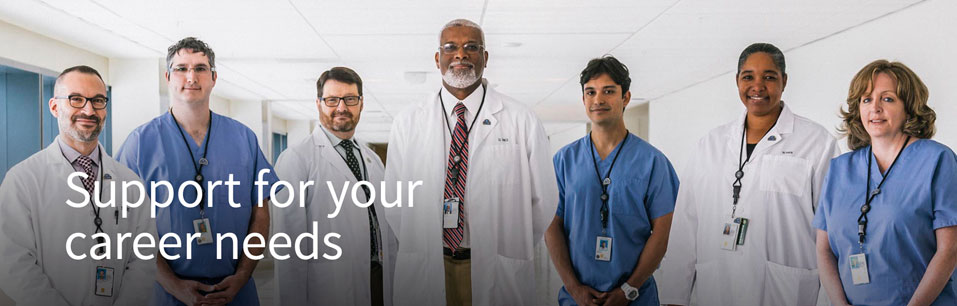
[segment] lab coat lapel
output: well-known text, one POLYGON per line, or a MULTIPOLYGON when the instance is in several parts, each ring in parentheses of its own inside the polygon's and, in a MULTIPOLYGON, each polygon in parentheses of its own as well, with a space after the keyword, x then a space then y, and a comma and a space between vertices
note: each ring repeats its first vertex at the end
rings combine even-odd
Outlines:
POLYGON ((357 181, 352 172, 346 164, 342 157, 335 148, 329 139, 322 130, 322 127, 317 127, 313 133, 313 141, 316 145, 321 153, 322 160, 319 162, 325 162, 332 166, 336 171, 335 173, 337 180, 348 181, 354 183, 357 181))
POLYGON ((795 115, 790 111, 786 104, 784 104, 782 110, 776 123, 759 142, 752 155, 752 159, 756 159, 758 157, 763 155, 772 148, 781 143, 786 134, 790 134, 793 130, 794 119, 795 115))
POLYGON ((470 152, 477 152, 475 149, 479 148, 486 139, 497 124, 498 120, 495 116, 502 110, 503 106, 500 95, 490 86, 486 84, 487 89, 484 108, 480 114, 474 127, 474 131, 469 132, 476 134, 469 140, 473 143, 470 144, 470 152))

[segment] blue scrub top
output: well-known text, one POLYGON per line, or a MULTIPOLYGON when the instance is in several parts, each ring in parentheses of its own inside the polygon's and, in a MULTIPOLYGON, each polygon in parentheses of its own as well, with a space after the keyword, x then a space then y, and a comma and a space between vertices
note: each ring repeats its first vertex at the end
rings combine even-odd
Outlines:
MULTIPOLYGON (((616 154, 622 151, 610 175, 611 183, 608 188, 609 221, 606 234, 602 235, 600 213, 602 189, 593 164, 600 157, 590 149, 590 137, 586 136, 564 147, 556 153, 553 160, 558 183, 559 199, 556 215, 562 218, 569 249, 571 263, 580 282, 602 292, 610 291, 619 287, 629 278, 636 267, 644 246, 651 233, 651 220, 673 212, 679 184, 678 178, 669 160, 658 150, 630 132, 623 148, 621 142, 605 159, 598 162, 598 167, 602 177, 606 174, 616 154), (595 260, 597 236, 612 237, 611 261, 595 260)), ((639 287, 639 298, 629 305, 659 305, 657 288, 653 276, 639 287)), ((559 294, 559 305, 569 305, 576 304, 563 286, 559 294)))
MULTIPOLYGON (((213 188, 213 207, 205 207, 205 214, 210 220, 214 243, 199 246, 195 241, 191 247, 192 259, 186 259, 186 236, 194 232, 193 221, 200 218, 200 207, 186 208, 175 200, 168 207, 158 209, 156 223, 158 235, 174 233, 180 236, 183 248, 166 248, 167 253, 180 255, 179 259, 167 261, 173 272, 182 278, 197 279, 217 279, 234 274, 239 261, 233 258, 232 249, 236 247, 238 256, 243 256, 242 241, 247 234, 253 205, 258 205, 264 198, 268 198, 271 186, 279 179, 259 148, 256 136, 248 127, 233 119, 212 113, 207 155, 208 164, 201 170, 205 181, 228 181, 230 173, 240 185, 234 187, 234 201, 241 205, 238 209, 229 206, 228 188, 224 185, 213 188), (238 239, 235 244, 229 239, 223 239, 221 260, 217 259, 216 233, 234 233, 238 239), (259 195, 254 183, 261 169, 270 169, 263 179, 267 184, 263 189, 263 195, 259 195)), ((175 197, 181 184, 195 178, 196 172, 192 163, 199 167, 199 159, 203 156, 205 140, 199 145, 186 133, 188 148, 171 114, 168 112, 133 130, 116 155, 118 160, 130 168, 142 178, 149 192, 150 182, 167 181, 173 185, 173 194, 168 193, 165 188, 159 188, 155 197, 158 202, 164 202, 171 196, 175 197), (194 160, 190 160, 190 153, 191 149, 194 160)), ((190 202, 196 199, 195 188, 187 187, 183 200, 190 202)), ((243 291, 252 290, 252 298, 255 298, 255 286, 246 285, 243 291)), ((237 298, 251 295, 242 291, 237 298)), ((234 300, 238 305, 245 302, 234 300)))
MULTIPOLYGON (((906 147, 888 175, 880 192, 871 203, 864 246, 870 283, 858 285, 853 284, 848 256, 860 253, 857 220, 864 202, 869 146, 842 155, 832 160, 813 223, 815 227, 827 231, 831 249, 837 260, 841 282, 849 302, 854 305, 904 305, 910 300, 936 251, 935 229, 957 225, 957 157, 951 149, 933 140, 920 139, 906 147)), ((957 290, 952 277, 933 305, 957 305, 957 290)), ((870 190, 874 190, 880 183, 882 176, 874 159, 871 168, 870 190)))

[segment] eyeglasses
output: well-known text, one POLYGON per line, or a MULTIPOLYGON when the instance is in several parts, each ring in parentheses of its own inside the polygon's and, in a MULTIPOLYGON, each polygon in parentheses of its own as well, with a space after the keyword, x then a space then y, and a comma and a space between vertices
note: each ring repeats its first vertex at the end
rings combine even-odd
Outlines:
MULTIPOLYGON (((459 46, 453 43, 447 43, 440 46, 439 49, 442 53, 447 54, 453 54, 459 51, 459 46)), ((471 54, 477 53, 484 48, 484 45, 479 44, 475 43, 467 43, 461 47, 467 53, 473 53, 471 54)))
POLYGON ((100 110, 105 109, 108 102, 108 98, 100 96, 89 98, 81 95, 75 94, 74 95, 64 96, 55 96, 54 99, 68 99, 71 106, 75 108, 84 108, 88 102, 92 105, 93 109, 100 110))
POLYGON ((325 97, 321 99, 327 107, 336 107, 339 105, 340 101, 344 101, 346 106, 354 106, 358 105, 362 98, 361 96, 355 96, 335 97, 329 96, 331 97, 325 97))
POLYGON ((192 67, 192 68, 184 66, 178 66, 174 67, 171 67, 169 70, 171 73, 179 75, 186 75, 191 69, 195 74, 199 74, 203 75, 215 71, 215 67, 200 66, 192 67))

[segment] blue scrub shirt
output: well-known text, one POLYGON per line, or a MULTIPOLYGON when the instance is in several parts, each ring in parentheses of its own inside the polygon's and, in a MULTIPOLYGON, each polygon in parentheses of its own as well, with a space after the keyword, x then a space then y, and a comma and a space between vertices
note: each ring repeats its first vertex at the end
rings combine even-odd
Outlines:
MULTIPOLYGON (((935 229, 957 225, 957 157, 951 149, 933 140, 920 139, 914 142, 904 149, 877 196, 873 199, 869 213, 864 246, 870 283, 858 285, 853 284, 848 256, 861 253, 857 220, 865 200, 865 183, 867 176, 868 155, 872 154, 869 146, 842 155, 832 160, 813 223, 815 227, 827 231, 831 249, 837 260, 840 279, 849 302, 854 305, 905 305, 910 300, 936 251, 935 229)), ((933 305, 957 305, 957 291, 952 276, 933 305)), ((874 190, 880 183, 882 176, 874 159, 871 166, 870 190, 874 190)))
MULTIPOLYGON (((180 278, 191 279, 206 283, 215 283, 227 276, 234 274, 239 261, 233 258, 232 249, 236 247, 238 256, 243 256, 242 241, 248 232, 252 208, 269 196, 270 188, 279 179, 259 148, 256 136, 248 127, 233 119, 212 113, 206 158, 209 163, 202 168, 203 181, 228 181, 230 173, 240 185, 234 187, 234 201, 241 206, 237 208, 229 207, 228 188, 224 185, 213 188, 213 207, 205 207, 205 214, 210 221, 214 242, 210 244, 198 245, 195 241, 191 247, 192 259, 186 259, 186 236, 194 232, 193 221, 200 218, 200 207, 187 208, 175 200, 168 207, 158 209, 156 223, 158 235, 174 233, 180 236, 183 248, 165 248, 169 255, 180 255, 179 259, 167 261, 174 273, 180 278), (217 259, 216 233, 234 233, 238 239, 235 244, 229 239, 224 239, 222 246, 222 259, 217 259), (270 173, 263 176, 263 180, 268 183, 263 189, 263 195, 259 195, 254 183, 261 169, 269 169, 270 173)), ((176 197, 180 184, 195 179, 196 171, 193 164, 198 167, 205 148, 206 139, 199 145, 187 134, 185 144, 172 114, 168 112, 133 130, 116 155, 118 160, 130 168, 143 179, 149 192, 151 182, 167 181, 173 185, 173 194, 168 193, 165 188, 160 188, 155 196, 157 202, 164 202, 171 196, 176 197)), ((254 282, 251 278, 230 305, 259 305, 254 282)), ((157 284, 154 296, 157 305, 176 305, 180 303, 157 284)), ((195 188, 187 187, 183 200, 188 203, 196 199, 195 188)))
MULTIPOLYGON (((658 150, 638 137, 629 133, 623 147, 621 142, 604 160, 597 162, 603 180, 617 152, 622 151, 610 175, 611 183, 608 188, 609 221, 607 231, 603 236, 600 215, 602 189, 595 171, 594 161, 600 158, 591 149, 589 135, 564 147, 556 153, 553 160, 558 183, 559 201, 556 215, 564 220, 564 226, 572 266, 580 282, 602 292, 608 292, 621 286, 631 275, 637 265, 639 257, 651 232, 651 220, 673 212, 679 184, 677 176, 669 160, 658 150), (611 261, 595 260, 597 236, 612 237, 611 261)), ((657 288, 653 276, 639 287, 639 298, 629 305, 659 305, 657 288)), ((575 305, 574 300, 563 286, 559 294, 559 305, 575 305)))

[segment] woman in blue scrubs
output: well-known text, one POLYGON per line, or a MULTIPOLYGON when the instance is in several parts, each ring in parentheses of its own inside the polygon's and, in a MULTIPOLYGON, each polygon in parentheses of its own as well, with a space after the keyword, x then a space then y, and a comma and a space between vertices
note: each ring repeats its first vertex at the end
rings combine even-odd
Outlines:
POLYGON ((951 148, 930 139, 934 133, 935 112, 927 106, 928 90, 916 74, 902 63, 879 60, 866 65, 852 80, 847 101, 847 111, 842 109, 843 123, 840 131, 847 136, 849 147, 853 150, 832 160, 814 222, 817 229, 817 255, 822 283, 833 305, 957 305, 957 290, 951 277, 957 262, 957 159, 951 148))

